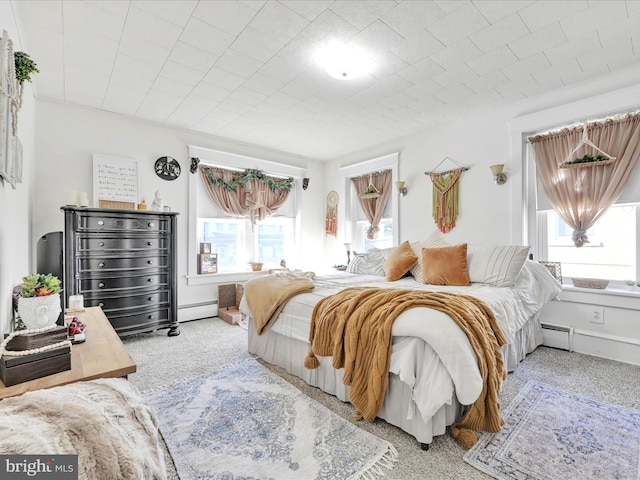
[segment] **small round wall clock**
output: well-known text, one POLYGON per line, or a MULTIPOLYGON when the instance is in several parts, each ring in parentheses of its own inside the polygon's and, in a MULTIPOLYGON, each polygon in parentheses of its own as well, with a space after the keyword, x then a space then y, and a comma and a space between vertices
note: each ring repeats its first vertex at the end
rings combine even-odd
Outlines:
POLYGON ((154 168, 157 175, 161 178, 165 180, 172 180, 177 179, 181 172, 181 168, 177 160, 171 157, 164 156, 166 157, 161 157, 156 160, 154 168))

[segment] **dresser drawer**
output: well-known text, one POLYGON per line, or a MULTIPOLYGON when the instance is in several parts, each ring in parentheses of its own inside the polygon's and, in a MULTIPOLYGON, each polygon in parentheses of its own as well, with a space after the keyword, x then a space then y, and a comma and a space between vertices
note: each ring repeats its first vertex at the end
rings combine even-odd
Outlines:
POLYGON ((83 294, 91 292, 98 292, 114 290, 124 290, 126 291, 148 289, 167 289, 171 280, 168 272, 166 273, 153 273, 146 275, 130 275, 114 277, 104 277, 98 278, 94 277, 78 279, 78 293, 83 294))
POLYGON ((79 253, 87 253, 100 255, 103 252, 115 252, 124 251, 128 252, 133 251, 165 251, 169 248, 170 240, 169 236, 156 236, 152 237, 118 236, 119 237, 99 236, 80 236, 76 237, 76 251, 79 253))
POLYGON ((88 306, 99 306, 107 314, 111 312, 115 314, 121 310, 142 309, 149 307, 168 307, 170 299, 169 291, 164 291, 150 292, 137 295, 113 295, 113 292, 104 292, 108 294, 86 294, 84 297, 84 303, 88 306))
POLYGON ((80 257, 76 259, 78 266, 78 273, 89 272, 108 271, 131 270, 137 270, 157 268, 166 268, 169 264, 169 260, 167 256, 163 255, 155 255, 153 256, 145 255, 139 256, 115 257, 104 257, 86 258, 80 257))
POLYGON ((127 214, 113 215, 104 214, 100 215, 79 215, 76 217, 78 223, 76 227, 78 232, 85 231, 118 231, 159 232, 171 232, 171 224, 169 220, 159 216, 148 215, 142 216, 127 216, 127 214))
POLYGON ((157 308, 147 310, 143 312, 116 313, 106 314, 110 322, 116 331, 121 336, 144 332, 148 332, 160 328, 165 328, 171 325, 170 318, 170 308, 157 308))

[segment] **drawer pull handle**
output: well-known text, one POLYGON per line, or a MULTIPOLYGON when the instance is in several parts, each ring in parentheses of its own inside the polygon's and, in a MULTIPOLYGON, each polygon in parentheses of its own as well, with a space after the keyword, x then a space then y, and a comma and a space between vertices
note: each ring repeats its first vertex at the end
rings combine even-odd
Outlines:
POLYGON ((149 282, 151 283, 153 280, 152 278, 149 278, 148 281, 149 282))
POLYGON ((103 226, 104 225, 104 221, 100 220, 99 219, 98 224, 99 226, 103 226))
POLYGON ((102 282, 101 282, 97 285, 101 288, 102 288, 106 285, 102 282))
POLYGON ((153 262, 152 260, 148 260, 148 262, 146 262, 150 265, 154 263, 153 262))
POLYGON ((149 222, 148 225, 151 229, 153 227, 156 225, 152 222, 149 222))
POLYGON ((104 246, 104 242, 99 242, 99 244, 97 244, 101 247, 104 246))
POLYGON ((153 315, 148 315, 148 319, 151 320, 153 319, 153 315))
POLYGON ((106 265, 102 262, 97 266, 102 267, 103 267, 106 265))
POLYGON ((150 240, 147 244, 148 246, 152 246, 153 244, 150 240))
POLYGON ((101 301, 98 305, 99 307, 103 307, 104 305, 103 301, 102 303, 101 301))
POLYGON ((148 301, 153 301, 153 297, 148 297, 148 301))

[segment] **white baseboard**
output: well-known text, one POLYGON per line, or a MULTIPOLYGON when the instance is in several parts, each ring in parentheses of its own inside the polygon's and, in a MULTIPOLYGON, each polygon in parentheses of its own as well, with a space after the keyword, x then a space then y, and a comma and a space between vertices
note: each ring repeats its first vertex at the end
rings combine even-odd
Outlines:
POLYGON ((181 306, 178 307, 178 318, 179 322, 189 321, 194 320, 215 317, 218 313, 218 307, 217 303, 209 303, 205 304, 200 304, 181 306))
POLYGON ((609 359, 636 365, 640 365, 640 342, 629 338, 603 334, 586 330, 575 329, 573 337, 573 350, 576 352, 609 359))

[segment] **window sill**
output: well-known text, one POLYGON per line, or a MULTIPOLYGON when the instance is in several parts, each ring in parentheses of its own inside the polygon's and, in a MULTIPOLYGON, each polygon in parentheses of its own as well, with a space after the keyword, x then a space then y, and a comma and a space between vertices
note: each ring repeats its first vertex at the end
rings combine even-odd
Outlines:
POLYGON ((210 274, 194 275, 187 275, 187 285, 227 284, 228 283, 242 283, 250 279, 260 275, 265 275, 269 273, 269 269, 255 272, 252 271, 248 272, 226 272, 210 274))
POLYGON ((615 307, 627 309, 640 310, 640 290, 635 291, 612 287, 608 287, 604 289, 593 289, 576 287, 572 285, 562 285, 562 291, 559 295, 560 301, 567 301, 577 303, 615 307))

